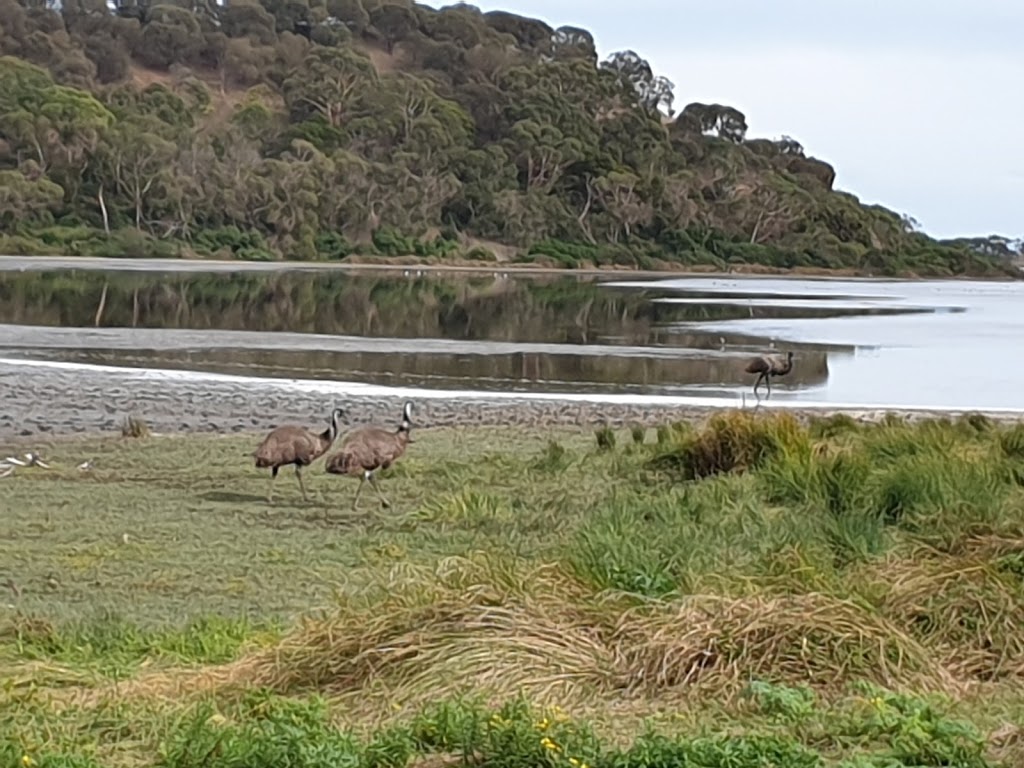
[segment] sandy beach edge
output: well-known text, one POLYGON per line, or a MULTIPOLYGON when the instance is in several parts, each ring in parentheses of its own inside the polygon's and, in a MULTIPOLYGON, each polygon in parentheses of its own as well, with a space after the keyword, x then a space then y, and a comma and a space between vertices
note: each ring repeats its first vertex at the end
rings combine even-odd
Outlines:
MULTIPOLYGON (((617 429, 636 424, 650 427, 676 420, 700 421, 719 410, 744 407, 743 401, 716 400, 713 404, 679 401, 630 402, 623 399, 588 400, 578 396, 547 395, 537 399, 516 394, 458 393, 377 389, 361 392, 358 385, 346 392, 343 384, 209 375, 167 375, 158 371, 23 363, 0 362, 0 392, 4 392, 0 412, 0 445, 54 439, 64 435, 119 435, 122 423, 130 414, 143 418, 154 433, 181 434, 218 432, 226 434, 262 431, 283 423, 324 424, 332 407, 339 404, 347 411, 347 426, 371 422, 396 424, 406 398, 415 401, 415 423, 421 428, 442 428, 499 426, 592 428, 605 424, 617 429)), ((981 413, 996 421, 1021 421, 1024 411, 977 408, 952 409, 891 407, 853 407, 803 403, 777 399, 761 405, 766 409, 785 408, 801 418, 843 413, 862 420, 878 420, 890 412, 912 419, 955 418, 968 413, 981 413)), ((756 404, 748 397, 745 408, 756 404)))

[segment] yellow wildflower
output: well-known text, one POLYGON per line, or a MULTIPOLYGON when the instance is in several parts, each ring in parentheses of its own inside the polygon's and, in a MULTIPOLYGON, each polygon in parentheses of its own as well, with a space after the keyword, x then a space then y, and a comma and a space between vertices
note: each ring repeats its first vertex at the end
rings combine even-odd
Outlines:
POLYGON ((22 765, 26 768, 30 768, 35 765, 35 761, 27 754, 23 754, 21 761, 22 765))
POLYGON ((554 751, 560 751, 560 747, 548 737, 544 737, 540 742, 542 746, 549 750, 554 751))

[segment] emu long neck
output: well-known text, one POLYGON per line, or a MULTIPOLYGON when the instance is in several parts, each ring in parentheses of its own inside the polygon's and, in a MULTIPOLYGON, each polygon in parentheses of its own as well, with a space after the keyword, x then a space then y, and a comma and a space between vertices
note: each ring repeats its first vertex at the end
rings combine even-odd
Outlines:
POLYGON ((409 443, 411 426, 408 421, 403 420, 403 421, 395 433, 397 438, 403 444, 409 443))
POLYGON ((328 428, 319 436, 329 444, 332 444, 335 440, 340 430, 340 420, 338 416, 334 415, 328 428))

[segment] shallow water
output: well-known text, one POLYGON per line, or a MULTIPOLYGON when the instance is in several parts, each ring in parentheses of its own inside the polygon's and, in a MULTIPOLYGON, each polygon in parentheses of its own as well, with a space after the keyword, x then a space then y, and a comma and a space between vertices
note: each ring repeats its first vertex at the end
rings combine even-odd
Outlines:
POLYGON ((773 383, 773 401, 892 407, 1024 408, 1024 361, 1011 354, 1024 338, 1024 284, 956 281, 903 281, 696 277, 640 280, 603 277, 391 271, 307 270, 185 271, 181 264, 119 270, 44 269, 38 261, 26 272, 10 262, 0 264, 0 356, 7 365, 25 360, 352 383, 353 391, 371 385, 413 389, 684 398, 718 402, 749 398, 754 377, 742 371, 752 354, 793 349, 794 371, 773 383))

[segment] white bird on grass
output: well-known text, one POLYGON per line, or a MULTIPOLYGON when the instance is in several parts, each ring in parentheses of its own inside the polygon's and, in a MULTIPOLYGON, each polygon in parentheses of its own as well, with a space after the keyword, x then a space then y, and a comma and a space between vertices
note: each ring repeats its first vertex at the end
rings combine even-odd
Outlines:
POLYGON ((43 461, 39 455, 34 452, 29 452, 24 454, 24 460, 10 456, 0 461, 0 478, 4 478, 10 476, 14 471, 16 467, 24 467, 37 466, 42 468, 49 469, 50 465, 43 461))

